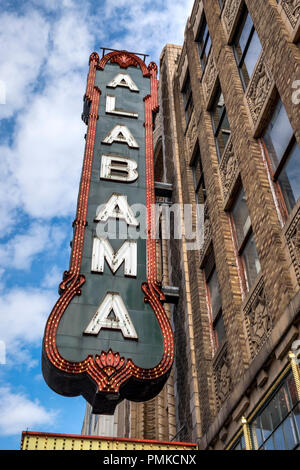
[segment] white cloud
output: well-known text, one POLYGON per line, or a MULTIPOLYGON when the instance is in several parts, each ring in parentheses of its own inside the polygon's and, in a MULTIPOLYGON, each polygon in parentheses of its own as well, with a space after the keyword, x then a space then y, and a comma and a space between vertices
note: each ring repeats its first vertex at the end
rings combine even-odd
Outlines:
MULTIPOLYGON (((90 29, 90 24, 85 15, 84 11, 74 10, 67 10, 54 24, 51 33, 52 49, 47 62, 47 73, 58 74, 68 73, 83 67, 85 68, 85 72, 87 72, 88 60, 92 45, 93 39, 90 29)), ((81 85, 84 86, 84 80, 81 85)))
POLYGON ((8 147, 0 146, 0 217, 0 238, 6 236, 11 230, 16 220, 16 206, 18 206, 20 202, 20 190, 16 179, 11 169, 11 165, 13 156, 11 151, 8 147))
POLYGON ((58 412, 54 410, 48 410, 40 404, 38 400, 33 401, 24 394, 22 393, 16 393, 12 392, 10 387, 6 386, 4 387, 0 387, 0 434, 6 436, 19 434, 28 428, 36 428, 42 426, 49 426, 55 423, 58 412))
POLYGON ((74 214, 83 155, 85 126, 80 119, 89 56, 96 36, 112 47, 136 50, 138 43, 139 52, 151 53, 149 60, 157 60, 165 42, 182 42, 184 26, 192 5, 192 0, 166 1, 156 1, 142 0, 138 3, 132 0, 114 0, 91 7, 91 2, 84 3, 75 1, 53 2, 36 0, 29 5, 40 5, 40 10, 27 9, 22 17, 15 14, 1 14, 0 21, 1 33, 5 39, 6 47, 1 49, 0 58, 4 64, 4 78, 12 77, 10 83, 14 90, 13 97, 14 105, 2 105, 3 112, 9 115, 14 111, 21 109, 26 101, 27 105, 18 116, 12 145, 0 148, 3 170, 0 174, 0 193, 2 203, 0 210, 0 234, 4 235, 11 230, 13 224, 16 220, 17 208, 21 206, 31 217, 48 218, 74 214), (46 9, 53 9, 54 16, 42 16, 46 9), (112 32, 119 38, 113 41, 110 36, 112 32), (37 90, 33 90, 32 83, 39 83, 37 90), (41 71, 43 80, 37 81, 41 71))
POLYGON ((49 11, 57 12, 58 10, 66 8, 73 8, 75 3, 71 0, 31 0, 32 4, 33 4, 49 11))
POLYGON ((65 234, 61 227, 46 225, 35 221, 25 234, 21 226, 19 228, 22 233, 17 234, 4 245, 0 247, 0 267, 8 268, 6 267, 22 270, 29 270, 33 261, 35 256, 41 253, 48 253, 53 250, 58 250, 65 236, 65 234))
POLYGON ((84 93, 84 87, 83 78, 77 74, 70 75, 49 83, 44 93, 35 97, 31 107, 20 118, 17 123, 18 131, 13 149, 15 170, 14 174, 20 193, 20 200, 22 205, 31 216, 45 218, 75 214, 75 206, 84 149, 84 133, 87 129, 80 118, 82 110, 82 97, 84 93))
MULTIPOLYGON (((88 67, 88 58, 92 48, 92 38, 84 11, 70 8, 64 8, 58 18, 51 23, 41 19, 41 26, 37 20, 40 14, 31 12, 22 18, 23 23, 35 31, 43 25, 49 38, 48 48, 42 56, 44 60, 42 69, 43 85, 36 93, 31 90, 30 101, 27 95, 28 106, 18 114, 12 146, 4 145, 0 148, 3 170, 0 174, 0 196, 3 196, 0 212, 0 231, 3 225, 4 234, 8 232, 16 218, 16 210, 19 205, 29 214, 35 217, 48 218, 67 215, 74 213, 84 149, 84 137, 86 127, 81 120, 82 104, 88 67)), ((34 66, 35 74, 23 74, 18 73, 19 61, 11 61, 5 56, 7 67, 16 67, 12 72, 12 76, 22 77, 22 87, 16 88, 13 81, 16 101, 15 106, 9 108, 9 113, 19 109, 24 102, 25 89, 29 81, 37 78, 41 56, 38 47, 24 41, 22 52, 34 66), (17 97, 22 95, 22 100, 17 97), (35 56, 31 59, 30 54, 35 56)), ((19 36, 15 40, 12 35, 5 39, 9 49, 15 50, 16 57, 19 44, 19 36)), ((15 15, 10 15, 9 20, 12 25, 17 25, 21 20, 15 15)), ((41 42, 38 37, 32 37, 32 43, 41 42)), ((7 109, 5 104, 0 109, 7 109)))
POLYGON ((58 289, 59 284, 62 280, 62 271, 55 264, 47 273, 42 283, 42 287, 47 288, 52 288, 57 287, 58 289))
POLYGON ((11 363, 16 364, 26 364, 29 368, 35 365, 31 356, 30 347, 40 345, 47 318, 57 299, 57 295, 54 295, 52 291, 33 289, 27 289, 15 288, 3 294, 0 300, 0 341, 5 341, 8 367, 11 363))
POLYGON ((137 2, 134 0, 111 0, 105 3, 104 14, 107 21, 114 15, 114 20, 111 26, 114 32, 121 31, 122 35, 117 36, 111 47, 118 49, 126 49, 135 52, 146 53, 150 54, 149 60, 158 62, 161 51, 166 43, 172 43, 182 45, 184 29, 189 15, 190 15, 194 1, 192 0, 179 0, 175 2, 172 0, 159 1, 155 0, 141 0, 137 2))
POLYGON ((0 117, 11 117, 14 113, 22 108, 28 102, 32 92, 32 88, 40 72, 41 67, 46 57, 49 31, 49 26, 39 13, 35 11, 30 11, 24 16, 8 13, 2 13, 0 16, 0 41, 2 45, 0 52, 0 80, 4 81, 6 90, 6 104, 0 106, 0 117))

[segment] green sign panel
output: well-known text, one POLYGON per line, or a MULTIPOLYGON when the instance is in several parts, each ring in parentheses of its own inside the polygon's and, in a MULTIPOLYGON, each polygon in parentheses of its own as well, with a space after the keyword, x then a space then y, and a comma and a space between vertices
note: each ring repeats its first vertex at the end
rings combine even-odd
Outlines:
POLYGON ((135 401, 143 401, 154 397, 161 389, 168 377, 174 356, 172 331, 163 307, 164 298, 156 279, 156 257, 152 209, 155 203, 153 161, 153 115, 157 110, 157 92, 156 67, 153 62, 147 67, 139 57, 125 51, 115 51, 106 55, 100 60, 98 54, 93 53, 90 58, 90 66, 84 103, 83 119, 87 125, 86 145, 74 229, 70 267, 60 285, 60 296, 49 317, 45 331, 43 347, 43 373, 46 381, 56 392, 68 396, 83 395, 92 406, 94 413, 113 413, 116 405, 124 398, 135 401))

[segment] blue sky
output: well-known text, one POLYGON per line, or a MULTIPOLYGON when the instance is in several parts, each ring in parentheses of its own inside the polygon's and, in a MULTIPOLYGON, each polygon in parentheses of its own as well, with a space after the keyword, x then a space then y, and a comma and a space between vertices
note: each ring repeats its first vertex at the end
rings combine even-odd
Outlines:
POLYGON ((80 434, 86 404, 82 397, 66 398, 58 395, 49 389, 42 376, 40 362, 42 336, 46 320, 58 296, 57 289, 63 273, 68 267, 74 215, 83 155, 85 126, 81 120, 82 98, 84 93, 90 53, 102 46, 130 50, 150 54, 149 60, 159 61, 160 51, 166 43, 182 44, 185 25, 194 0, 111 0, 107 1, 84 0, 2 0, 0 6, 0 201, 0 449, 19 449, 22 429, 80 434), (5 344, 5 364, 3 354, 5 344))

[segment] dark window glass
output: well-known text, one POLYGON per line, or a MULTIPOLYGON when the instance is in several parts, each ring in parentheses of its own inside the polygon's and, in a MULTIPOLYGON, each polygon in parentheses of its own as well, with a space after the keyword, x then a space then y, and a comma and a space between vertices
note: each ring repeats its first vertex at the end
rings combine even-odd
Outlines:
POLYGON ((284 107, 280 99, 274 112, 271 120, 264 135, 264 140, 268 153, 270 159, 275 181, 279 184, 288 214, 293 209, 300 195, 300 149, 295 139, 294 134, 284 107))
POLYGON ((225 339, 225 331, 224 320, 222 314, 221 314, 214 323, 214 329, 216 338, 217 346, 220 346, 222 343, 224 337, 225 339))
POLYGON ((230 128, 223 95, 220 88, 219 88, 217 92, 216 97, 211 113, 213 125, 215 140, 217 149, 218 159, 220 160, 221 158, 227 143, 230 136, 230 128))
POLYGON ((291 371, 287 376, 264 407, 253 420, 250 424, 251 438, 254 449, 271 450, 282 450, 295 449, 300 442, 299 437, 299 431, 297 425, 297 412, 299 414, 299 405, 298 396, 294 397, 297 401, 296 404, 292 398, 294 394, 295 382, 291 371))
POLYGON ((202 166, 200 151, 198 147, 195 156, 193 160, 192 166, 194 185, 194 187, 196 195, 196 201, 198 204, 202 204, 205 202, 206 198, 206 193, 204 180, 204 176, 202 166))
POLYGON ((210 299, 213 318, 213 322, 214 321, 219 313, 221 306, 221 300, 219 284, 218 282, 216 269, 214 268, 212 273, 208 281, 207 282, 210 293, 210 299))
POLYGON ((252 286, 257 276, 261 270, 261 267, 254 239, 252 234, 251 234, 245 245, 245 246, 242 252, 242 256, 244 261, 246 273, 247 273, 247 277, 249 288, 252 286))
POLYGON ((250 288, 261 269, 256 247, 252 231, 251 222, 245 195, 243 188, 242 188, 239 193, 233 208, 232 211, 232 217, 234 222, 238 252, 242 260, 246 275, 248 284, 248 288, 250 288))
POLYGON ((238 442, 234 443, 230 450, 245 450, 246 446, 245 447, 245 442, 244 435, 243 435, 236 441, 238 442))
POLYGON ((248 210, 245 194, 243 188, 240 191, 236 201, 233 208, 232 213, 235 225, 238 246, 239 248, 246 237, 251 226, 251 222, 248 210))
POLYGON ((188 123, 190 119, 192 113, 193 107, 192 91, 191 86, 189 75, 188 75, 186 79, 183 91, 183 98, 185 110, 186 122, 188 123))
POLYGON ((199 54, 202 71, 204 72, 208 59, 209 54, 211 49, 211 39, 209 33, 208 26, 205 18, 204 17, 196 40, 196 41, 198 45, 199 54))
POLYGON ((237 62, 244 87, 245 89, 249 82, 262 49, 260 41, 254 27, 250 14, 245 10, 244 14, 242 18, 241 25, 237 33, 234 43, 234 48, 236 56, 237 62))
POLYGON ((215 266, 214 266, 207 280, 207 285, 209 293, 210 310, 212 319, 215 343, 216 349, 220 346, 225 336, 225 331, 224 322, 222 314, 222 302, 220 290, 217 276, 217 272, 215 266))

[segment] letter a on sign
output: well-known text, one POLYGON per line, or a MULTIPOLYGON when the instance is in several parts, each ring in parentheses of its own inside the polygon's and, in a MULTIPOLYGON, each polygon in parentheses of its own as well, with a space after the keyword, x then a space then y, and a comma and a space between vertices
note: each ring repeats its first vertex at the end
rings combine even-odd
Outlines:
POLYGON ((85 334, 94 335, 98 335, 102 327, 103 328, 114 329, 121 330, 124 338, 137 339, 137 334, 121 296, 117 293, 107 293, 104 299, 95 314, 86 328, 84 332, 85 334), (112 312, 114 314, 113 318, 109 318, 112 312))
POLYGON ((106 135, 102 142, 102 143, 111 144, 114 142, 125 143, 130 147, 135 148, 139 148, 139 146, 127 126, 118 124, 106 135))
POLYGON ((96 216, 95 221, 106 222, 109 218, 124 219, 128 225, 139 227, 139 223, 135 217, 127 201, 127 197, 123 195, 119 194, 113 194, 105 205, 101 207, 96 216))
POLYGON ((139 90, 137 86, 130 76, 128 74, 120 73, 116 75, 114 79, 110 81, 107 85, 107 87, 111 88, 115 88, 118 86, 127 87, 132 91, 138 92, 139 90))

